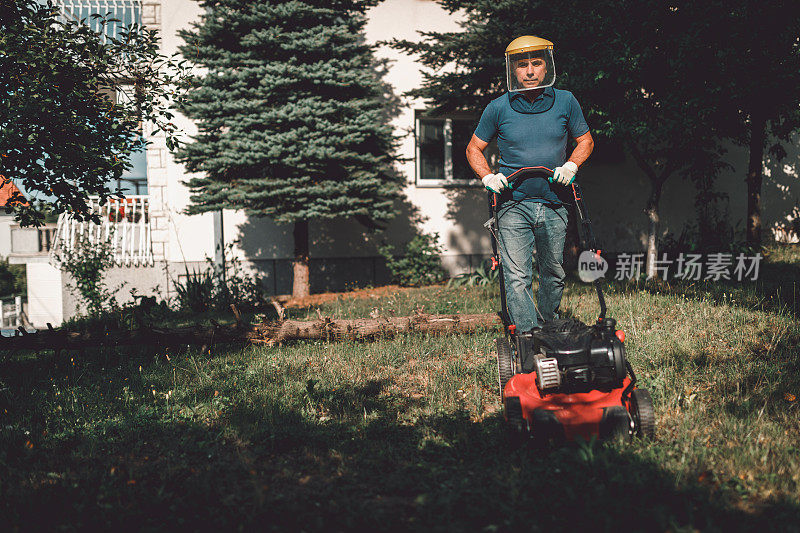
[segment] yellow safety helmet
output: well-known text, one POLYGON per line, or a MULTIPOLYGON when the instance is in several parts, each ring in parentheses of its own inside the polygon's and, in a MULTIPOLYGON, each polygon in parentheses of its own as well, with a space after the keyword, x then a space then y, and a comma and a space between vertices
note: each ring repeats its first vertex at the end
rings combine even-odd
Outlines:
POLYGON ((534 36, 526 35, 514 39, 507 47, 505 52, 507 72, 507 85, 509 91, 522 91, 539 89, 553 85, 555 80, 555 69, 553 55, 553 43, 548 40, 534 36))
POLYGON ((526 52, 550 49, 552 50, 554 45, 551 41, 535 36, 522 36, 513 40, 507 47, 505 51, 506 55, 515 54, 526 52))

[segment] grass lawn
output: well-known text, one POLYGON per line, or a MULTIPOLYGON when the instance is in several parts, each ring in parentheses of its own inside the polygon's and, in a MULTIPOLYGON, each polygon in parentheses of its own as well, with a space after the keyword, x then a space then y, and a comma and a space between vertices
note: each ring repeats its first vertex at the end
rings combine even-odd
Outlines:
MULTIPOLYGON (((647 287, 616 283, 607 290, 608 312, 626 332, 628 354, 641 382, 653 395, 657 420, 657 439, 624 447, 588 442, 545 451, 516 443, 504 432, 498 394, 493 332, 437 337, 412 335, 370 343, 302 342, 273 347, 243 346, 218 347, 211 357, 190 349, 179 351, 136 349, 71 354, 58 365, 49 355, 19 354, 0 362, 0 417, 0 529, 176 529, 353 530, 596 530, 625 529, 654 531, 800 530, 800 260, 797 247, 773 251, 757 283, 689 283, 647 287)), ((422 306, 430 313, 489 312, 498 308, 497 288, 449 288, 436 286, 366 299, 338 299, 319 306, 323 316, 366 317, 373 308, 403 316, 422 306)), ((597 315, 596 299, 591 287, 574 280, 568 283, 562 309, 588 323, 597 315)), ((317 316, 316 308, 290 310, 294 317, 317 316)))

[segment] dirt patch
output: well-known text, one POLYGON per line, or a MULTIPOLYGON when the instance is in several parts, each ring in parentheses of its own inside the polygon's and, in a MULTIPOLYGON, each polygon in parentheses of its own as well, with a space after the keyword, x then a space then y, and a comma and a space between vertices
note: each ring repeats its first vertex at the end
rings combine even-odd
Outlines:
POLYGON ((295 299, 288 295, 276 296, 275 298, 283 307, 300 308, 315 306, 334 301, 340 298, 344 299, 351 298, 375 298, 384 297, 399 293, 415 290, 414 288, 406 287, 401 287, 398 285, 389 285, 380 287, 360 289, 344 292, 333 292, 317 294, 313 294, 307 297, 295 299))

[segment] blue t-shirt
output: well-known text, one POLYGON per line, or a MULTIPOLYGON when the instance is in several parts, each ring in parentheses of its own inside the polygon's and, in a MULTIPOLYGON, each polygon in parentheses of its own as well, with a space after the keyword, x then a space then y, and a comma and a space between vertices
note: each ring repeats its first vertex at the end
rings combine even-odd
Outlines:
MULTIPOLYGON (((569 138, 576 138, 587 133, 589 129, 577 100, 571 92, 548 87, 531 103, 519 92, 507 93, 490 102, 484 111, 474 134, 486 143, 496 136, 500 156, 499 171, 508 176, 522 167, 543 166, 553 169, 566 163, 566 149, 569 138)), ((509 193, 507 189, 501 196, 500 201, 529 199, 542 202, 563 203, 559 196, 566 198, 567 188, 548 181, 546 177, 525 179, 509 193)))

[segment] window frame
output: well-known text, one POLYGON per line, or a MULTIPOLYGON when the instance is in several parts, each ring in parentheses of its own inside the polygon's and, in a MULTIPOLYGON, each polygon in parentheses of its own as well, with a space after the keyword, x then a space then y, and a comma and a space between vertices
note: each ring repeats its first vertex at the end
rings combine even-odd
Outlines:
POLYGON ((454 177, 453 152, 453 121, 475 121, 476 116, 465 114, 451 114, 439 116, 427 114, 425 110, 416 109, 414 118, 415 186, 419 188, 466 187, 478 187, 483 185, 475 175, 467 179, 454 177), (424 119, 443 121, 443 170, 444 174, 440 179, 421 178, 421 131, 422 123, 424 119))
MULTIPOLYGON (((134 163, 134 154, 141 154, 144 164, 143 171, 144 175, 138 175, 128 174, 129 171, 124 172, 122 176, 116 179, 114 192, 117 193, 123 190, 122 186, 123 182, 129 182, 129 188, 133 188, 135 192, 121 193, 124 194, 138 196, 147 196, 149 193, 149 167, 147 153, 147 142, 145 138, 145 145, 140 152, 132 152, 129 156, 131 163, 134 163)), ((125 84, 121 84, 116 91, 109 91, 113 98, 116 104, 123 104, 129 101, 129 94, 135 90, 134 85, 125 84)), ((144 136, 143 124, 140 120, 139 125, 140 136, 144 136)), ((135 170, 132 167, 131 171, 135 170)))

